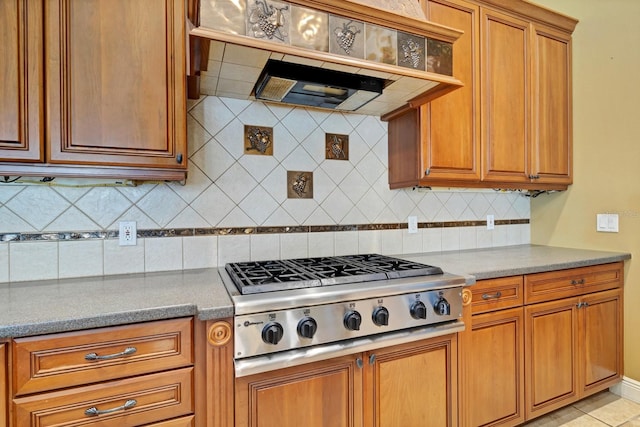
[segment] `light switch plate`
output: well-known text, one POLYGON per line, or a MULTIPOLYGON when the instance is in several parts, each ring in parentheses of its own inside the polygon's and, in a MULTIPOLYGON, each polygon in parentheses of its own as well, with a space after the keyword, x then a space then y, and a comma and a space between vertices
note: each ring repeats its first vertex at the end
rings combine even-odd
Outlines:
POLYGON ((597 214, 597 228, 596 228, 598 232, 612 232, 616 233, 619 232, 619 218, 618 214, 597 214))

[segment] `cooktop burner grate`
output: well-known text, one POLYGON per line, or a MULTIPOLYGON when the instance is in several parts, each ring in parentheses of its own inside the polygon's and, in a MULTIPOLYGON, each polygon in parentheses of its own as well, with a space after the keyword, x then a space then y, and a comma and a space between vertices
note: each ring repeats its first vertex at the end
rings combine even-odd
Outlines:
POLYGON ((241 293, 246 294, 301 288, 324 286, 398 278, 443 274, 442 270, 437 267, 377 254, 364 254, 332 257, 322 257, 281 260, 232 263, 226 264, 225 268, 241 293))

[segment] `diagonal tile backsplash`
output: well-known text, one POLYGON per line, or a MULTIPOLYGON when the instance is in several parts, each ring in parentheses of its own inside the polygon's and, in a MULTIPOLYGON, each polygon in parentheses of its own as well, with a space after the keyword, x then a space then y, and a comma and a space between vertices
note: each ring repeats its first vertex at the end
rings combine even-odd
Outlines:
POLYGON ((529 199, 516 192, 485 190, 436 189, 432 191, 419 189, 389 190, 387 183, 387 125, 377 117, 316 110, 209 96, 190 102, 188 118, 189 177, 186 183, 146 183, 135 186, 116 186, 114 182, 98 182, 86 180, 55 180, 51 183, 28 183, 0 184, 0 282, 101 274, 112 274, 216 266, 232 260, 342 254, 352 252, 380 252, 391 254, 529 243, 529 199), (487 214, 493 214, 496 220, 521 220, 513 224, 499 225, 491 232, 480 226, 421 228, 417 234, 409 235, 406 230, 377 230, 375 225, 405 223, 409 215, 416 215, 419 222, 484 221, 487 214), (265 126, 273 128, 273 156, 248 154, 244 149, 244 125, 265 126), (313 199, 287 199, 287 171, 313 171, 313 199), (325 132, 349 135, 349 160, 325 160, 325 132), (136 220, 138 229, 153 232, 140 234, 138 248, 118 247, 115 233, 121 220, 136 220), (299 226, 346 226, 345 230, 329 229, 313 232, 303 229, 279 234, 270 233, 268 227, 295 227, 299 226), (227 236, 211 230, 230 227, 248 228, 263 227, 257 235, 227 236), (29 273, 29 258, 39 257, 40 272, 29 273), (74 242, 62 242, 69 238, 47 233, 72 233, 74 242), (175 229, 204 231, 176 236, 175 229), (84 254, 92 259, 82 263, 72 261, 84 254), (370 225, 371 230, 354 230, 355 225, 370 225))

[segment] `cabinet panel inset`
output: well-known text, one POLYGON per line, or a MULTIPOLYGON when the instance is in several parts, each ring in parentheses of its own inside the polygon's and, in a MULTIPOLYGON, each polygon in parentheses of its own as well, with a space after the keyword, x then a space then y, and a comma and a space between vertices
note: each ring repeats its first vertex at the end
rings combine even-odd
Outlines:
POLYGON ((484 151, 483 180, 521 180, 528 183, 529 141, 529 65, 529 27, 527 22, 491 11, 483 10, 482 17, 482 43, 483 83, 482 87, 483 95, 482 122, 485 147, 484 151))
POLYGON ((50 129, 48 161, 53 163, 104 164, 126 166, 146 166, 179 168, 186 158, 182 145, 176 148, 176 143, 184 142, 185 85, 184 2, 172 0, 60 0, 48 2, 49 7, 46 16, 48 102, 50 129))
POLYGON ((43 158, 42 87, 42 28, 41 24, 42 14, 42 6, 40 2, 28 1, 1 1, 0 7, 0 88, 0 161, 42 162, 43 158))

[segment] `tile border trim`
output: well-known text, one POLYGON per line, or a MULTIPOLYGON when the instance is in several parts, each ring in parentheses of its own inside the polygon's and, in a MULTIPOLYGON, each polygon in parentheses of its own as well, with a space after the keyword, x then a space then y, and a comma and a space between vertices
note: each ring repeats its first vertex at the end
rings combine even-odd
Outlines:
MULTIPOLYGON (((183 237, 198 236, 213 236, 304 233, 390 230, 400 230, 408 228, 407 222, 401 223, 389 223, 338 225, 259 226, 251 227, 225 227, 158 229, 137 230, 137 238, 183 237)), ((54 241, 71 241, 117 239, 119 235, 118 229, 108 231, 69 232, 21 233, 0 233, 0 242, 54 241)), ((419 222, 418 228, 427 229, 438 228, 473 227, 486 226, 487 222, 483 220, 465 221, 419 222)), ((530 224, 530 219, 504 219, 495 221, 495 226, 504 225, 530 224)))

